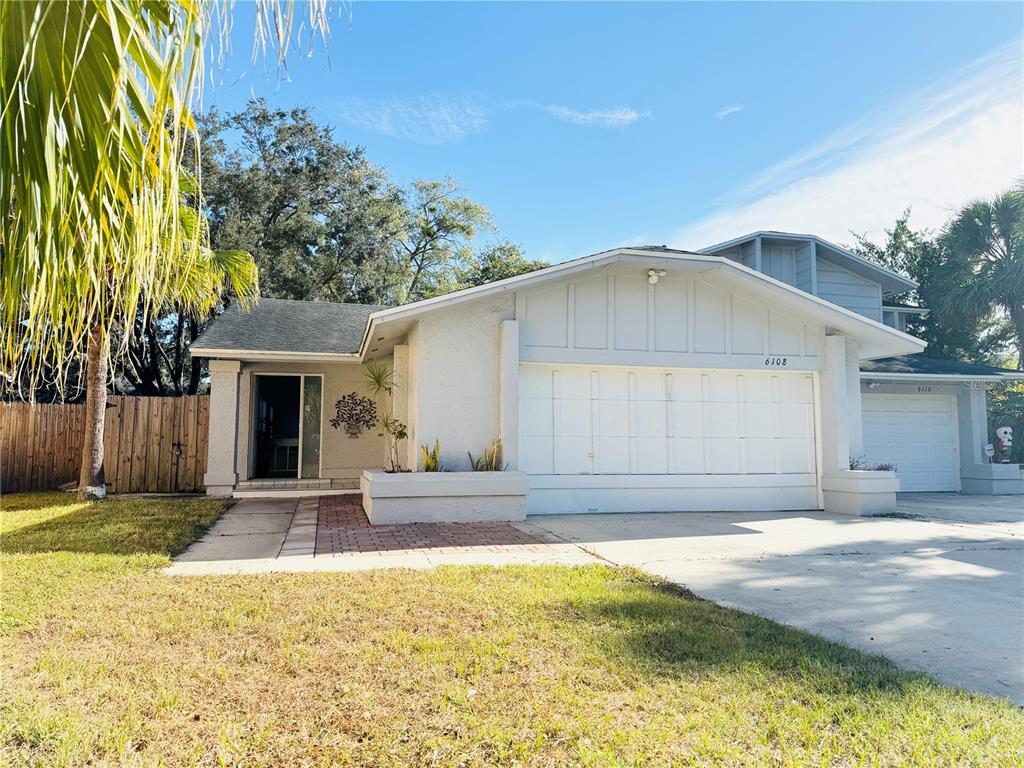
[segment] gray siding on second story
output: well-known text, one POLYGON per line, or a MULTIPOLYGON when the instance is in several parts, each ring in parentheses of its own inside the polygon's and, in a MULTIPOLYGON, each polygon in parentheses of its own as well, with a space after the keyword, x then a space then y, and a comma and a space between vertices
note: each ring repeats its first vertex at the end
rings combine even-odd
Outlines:
POLYGON ((762 272, 782 282, 796 286, 796 258, 795 249, 790 246, 782 246, 762 245, 762 272))
POLYGON ((883 315, 883 296, 902 293, 917 287, 913 281, 850 251, 815 236, 771 231, 761 231, 698 251, 728 258, 830 302, 879 322, 886 322, 900 329, 902 321, 890 313, 883 315))
POLYGON ((821 298, 880 322, 882 318, 882 293, 880 284, 844 269, 819 255, 817 262, 817 295, 821 298))
POLYGON ((809 243, 796 250, 796 279, 795 286, 809 293, 816 294, 814 262, 812 257, 814 252, 813 244, 809 243))

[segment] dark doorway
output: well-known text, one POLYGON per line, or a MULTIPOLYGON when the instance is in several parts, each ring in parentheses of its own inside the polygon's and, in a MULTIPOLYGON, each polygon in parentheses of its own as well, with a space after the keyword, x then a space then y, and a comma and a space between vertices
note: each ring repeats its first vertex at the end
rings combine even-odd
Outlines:
POLYGON ((298 478, 300 435, 299 415, 300 407, 300 376, 255 376, 255 408, 254 431, 255 454, 253 468, 253 478, 298 478))

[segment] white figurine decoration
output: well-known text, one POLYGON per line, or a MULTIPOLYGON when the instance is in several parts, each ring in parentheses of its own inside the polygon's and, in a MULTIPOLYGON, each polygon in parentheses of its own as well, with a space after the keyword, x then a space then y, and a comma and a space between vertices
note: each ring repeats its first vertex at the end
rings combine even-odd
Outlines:
POLYGON ((1001 463, 1010 463, 1010 452, 1012 445, 1013 428, 1009 426, 1003 426, 996 429, 995 433, 998 440, 998 447, 1001 463))

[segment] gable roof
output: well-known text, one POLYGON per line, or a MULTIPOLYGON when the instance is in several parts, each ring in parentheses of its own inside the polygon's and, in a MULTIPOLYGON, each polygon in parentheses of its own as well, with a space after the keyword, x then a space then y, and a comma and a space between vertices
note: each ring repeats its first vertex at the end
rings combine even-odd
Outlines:
POLYGON ((866 378, 904 377, 908 378, 924 376, 937 377, 987 379, 991 380, 1024 379, 1024 372, 981 364, 975 364, 929 357, 919 354, 891 357, 861 362, 860 369, 866 378))
POLYGON ((204 331, 191 347, 192 353, 201 356, 224 356, 229 352, 261 355, 319 357, 357 356, 370 313, 386 308, 378 305, 368 305, 261 298, 256 306, 248 312, 241 309, 237 303, 231 305, 204 331))
POLYGON ((384 347, 373 348, 367 342, 373 337, 385 346, 401 336, 416 317, 438 309, 526 288, 532 285, 578 273, 601 269, 614 264, 630 264, 643 268, 685 267, 698 272, 719 272, 727 279, 771 295, 771 300, 813 317, 829 328, 837 330, 859 340, 866 358, 922 351, 926 345, 923 341, 827 301, 725 257, 701 254, 658 246, 618 248, 550 266, 536 271, 373 313, 370 317, 361 349, 364 357, 379 350, 384 354, 384 347))
POLYGON ((418 316, 432 311, 528 287, 541 283, 622 263, 646 269, 679 268, 702 274, 714 272, 730 283, 766 294, 766 299, 858 340, 865 358, 922 351, 925 342, 815 296, 724 257, 699 254, 660 246, 646 246, 637 248, 616 248, 509 278, 396 307, 262 298, 256 308, 246 313, 233 304, 194 342, 191 352, 196 356, 250 359, 306 359, 365 360, 397 343, 418 316))
POLYGON ((916 282, 896 272, 816 235, 766 230, 760 230, 740 237, 699 249, 697 253, 708 254, 732 248, 752 241, 758 238, 773 240, 785 240, 805 242, 813 242, 822 249, 818 254, 857 274, 879 282, 886 294, 901 293, 918 287, 916 282))

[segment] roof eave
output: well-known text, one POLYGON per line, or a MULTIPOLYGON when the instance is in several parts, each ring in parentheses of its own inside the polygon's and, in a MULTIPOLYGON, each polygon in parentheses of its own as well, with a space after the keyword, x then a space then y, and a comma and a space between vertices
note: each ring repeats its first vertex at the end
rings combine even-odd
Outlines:
POLYGON ((814 241, 867 268, 884 276, 895 283, 897 287, 887 293, 896 294, 917 288, 918 284, 914 281, 901 275, 896 272, 853 253, 849 250, 816 235, 765 230, 761 230, 743 236, 696 250, 700 254, 709 254, 713 252, 730 248, 759 238, 786 238, 796 240, 814 241))
POLYGON ((627 259, 640 258, 648 260, 654 265, 686 259, 697 262, 706 262, 709 269, 718 267, 725 260, 720 257, 684 252, 675 253, 651 251, 633 248, 616 248, 520 275, 461 290, 402 306, 383 310, 370 314, 360 347, 360 355, 365 358, 369 339, 373 334, 374 329, 381 323, 414 318, 426 312, 484 297, 521 289, 557 276, 561 277, 604 267, 627 259))
POLYGON ((471 288, 404 306, 370 314, 360 349, 361 358, 366 358, 368 341, 379 323, 412 319, 426 312, 479 298, 522 288, 557 277, 562 277, 628 260, 641 259, 652 264, 687 262, 706 265, 706 271, 721 269, 732 271, 763 287, 771 287, 795 301, 810 305, 826 326, 835 325, 840 332, 849 333, 849 328, 858 328, 860 336, 870 337, 875 343, 863 360, 920 352, 927 346, 924 341, 827 301, 727 258, 694 253, 669 254, 628 248, 619 248, 481 286, 471 288))
POLYGON ((1004 374, 950 374, 879 372, 861 371, 859 376, 863 379, 870 379, 899 381, 920 380, 962 382, 989 382, 996 383, 1010 381, 1024 380, 1024 372, 1017 374, 1012 373, 1004 374))
POLYGON ((305 360, 315 362, 358 362, 362 356, 357 352, 351 353, 312 352, 285 350, 254 350, 209 348, 197 347, 189 350, 194 357, 230 359, 246 361, 279 361, 300 362, 305 360))

